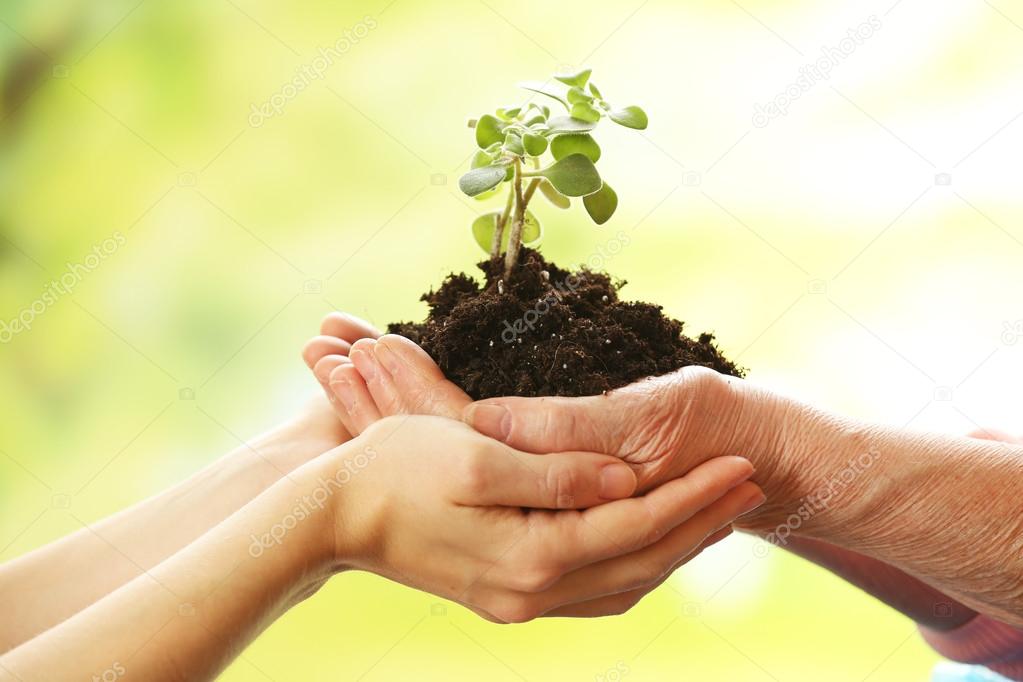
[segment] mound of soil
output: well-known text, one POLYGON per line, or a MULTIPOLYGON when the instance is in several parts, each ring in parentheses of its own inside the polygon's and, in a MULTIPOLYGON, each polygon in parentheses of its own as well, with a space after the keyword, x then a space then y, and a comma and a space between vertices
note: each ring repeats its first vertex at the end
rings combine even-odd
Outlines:
POLYGON ((510 282, 502 282, 503 257, 478 264, 486 276, 483 287, 466 274, 449 275, 440 288, 421 296, 431 309, 425 323, 392 323, 387 331, 409 338, 424 348, 449 378, 475 399, 502 396, 573 396, 596 395, 647 377, 668 373, 688 365, 701 365, 740 378, 746 372, 721 355, 713 342, 713 335, 705 332, 694 339, 683 335, 683 323, 665 316, 660 305, 619 301, 618 292, 625 282, 614 282, 605 274, 584 269, 574 272, 559 268, 531 249, 523 249, 518 267, 510 282))

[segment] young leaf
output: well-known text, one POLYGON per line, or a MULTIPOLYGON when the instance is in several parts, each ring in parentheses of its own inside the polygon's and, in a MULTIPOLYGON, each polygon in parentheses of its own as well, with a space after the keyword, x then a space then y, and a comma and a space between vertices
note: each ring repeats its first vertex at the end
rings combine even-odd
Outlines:
POLYGON ((511 107, 509 108, 501 108, 497 109, 496 113, 498 117, 506 121, 510 121, 516 117, 517 117, 521 110, 521 107, 511 107))
POLYGON ((559 160, 573 154, 580 153, 584 155, 594 163, 598 161, 601 155, 600 148, 594 139, 587 133, 560 135, 554 137, 550 144, 551 151, 555 159, 559 160))
POLYGON ((493 188, 484 192, 473 197, 472 198, 477 201, 481 202, 486 201, 502 192, 502 188, 500 184, 493 188))
POLYGON ((526 153, 530 156, 536 157, 540 156, 547 150, 548 142, 545 137, 531 133, 526 133, 521 140, 526 153))
POLYGON ((503 131, 502 124, 494 115, 486 114, 481 117, 477 123, 475 131, 477 145, 482 149, 486 149, 495 142, 499 143, 503 141, 505 137, 503 131))
POLYGON ((518 133, 510 130, 505 137, 504 148, 510 152, 519 156, 524 155, 525 152, 522 140, 518 133))
POLYGON ((629 106, 622 109, 614 109, 609 111, 609 117, 615 122, 626 127, 641 130, 646 129, 648 124, 648 118, 645 112, 639 106, 629 106))
POLYGON ((466 195, 473 197, 495 187, 506 179, 507 165, 491 165, 470 170, 459 179, 459 187, 466 195))
POLYGON ((592 102, 594 98, 578 87, 573 87, 568 90, 567 97, 568 101, 572 104, 576 104, 581 102, 588 103, 592 102))
POLYGON ((584 196, 600 190, 602 184, 599 174, 590 159, 582 154, 573 154, 562 159, 545 169, 541 170, 539 174, 547 178, 559 193, 569 197, 577 196, 584 196))
POLYGON ((562 209, 570 208, 571 202, 569 198, 559 193, 547 179, 543 179, 539 185, 539 189, 544 196, 555 206, 562 209))
POLYGON ((595 123, 566 116, 560 116, 548 119, 549 134, 553 135, 567 133, 573 133, 588 132, 592 130, 596 127, 595 123))
POLYGON ((535 81, 526 81, 518 84, 521 88, 547 96, 558 101, 568 109, 569 105, 559 89, 547 83, 535 81))
POLYGON ((538 245, 543 235, 543 230, 541 224, 534 214, 527 210, 524 215, 524 219, 522 235, 522 242, 524 246, 532 247, 538 245))
POLYGON ((531 127, 537 124, 546 124, 546 117, 542 113, 538 113, 533 116, 525 120, 524 125, 528 127, 531 127))
POLYGON ((596 85, 592 81, 588 83, 588 88, 590 92, 595 98, 602 99, 602 95, 596 85))
POLYGON ((486 150, 477 150, 474 154, 470 165, 471 169, 474 169, 493 164, 493 157, 486 150))
MULTIPOLYGON (((497 223, 502 214, 500 210, 479 215, 473 222, 471 228, 474 239, 485 253, 489 253, 497 223)), ((527 210, 524 217, 522 236, 522 243, 526 246, 534 246, 539 243, 543 235, 542 226, 536 217, 527 210)), ((510 237, 511 227, 509 218, 509 223, 505 227, 502 239, 501 252, 506 251, 510 237)))
POLYGON ((584 205, 587 212, 591 218, 597 225, 601 225, 608 221, 616 210, 618 203, 618 199, 617 194, 605 181, 600 190, 583 198, 584 205))
MULTIPOLYGON (((473 222, 471 226, 472 234, 476 242, 484 252, 489 254, 497 222, 502 214, 501 210, 480 215, 473 222)), ((505 232, 507 235, 507 228, 505 232)))
POLYGON ((572 106, 570 114, 572 118, 590 122, 596 124, 600 119, 601 115, 599 110, 587 102, 578 102, 572 106))
POLYGON ((585 69, 572 74, 555 75, 554 78, 559 81, 571 87, 576 87, 580 88, 585 87, 593 69, 585 69))

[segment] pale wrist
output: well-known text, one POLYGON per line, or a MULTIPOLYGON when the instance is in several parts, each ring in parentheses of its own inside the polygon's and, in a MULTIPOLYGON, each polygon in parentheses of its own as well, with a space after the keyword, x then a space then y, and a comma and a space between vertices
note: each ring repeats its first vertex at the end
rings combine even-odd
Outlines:
POLYGON ((305 492, 303 499, 308 505, 325 510, 324 518, 328 524, 321 536, 327 545, 326 550, 336 572, 365 566, 366 558, 375 553, 374 540, 377 536, 375 520, 379 518, 378 498, 370 491, 372 475, 369 471, 378 454, 368 439, 364 436, 336 447, 301 469, 305 492))

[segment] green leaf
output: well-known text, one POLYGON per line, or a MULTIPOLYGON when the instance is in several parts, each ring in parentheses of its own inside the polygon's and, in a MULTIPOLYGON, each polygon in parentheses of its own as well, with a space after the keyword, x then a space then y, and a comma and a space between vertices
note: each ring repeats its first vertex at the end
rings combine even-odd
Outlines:
POLYGON ((459 179, 459 187, 466 195, 473 197, 495 187, 506 179, 507 166, 499 164, 472 169, 459 179))
POLYGON ((588 83, 588 88, 590 92, 595 98, 602 99, 602 95, 600 91, 592 81, 588 83))
POLYGON ((516 131, 509 130, 506 135, 503 148, 512 153, 520 156, 525 154, 520 134, 516 131))
POLYGON ((570 103, 575 104, 582 102, 585 103, 589 103, 593 101, 593 97, 588 94, 580 88, 576 87, 568 89, 567 98, 570 103))
POLYGON ((548 119, 549 134, 554 135, 554 134, 573 133, 588 132, 592 130, 596 127, 595 123, 566 116, 560 116, 548 119))
POLYGON ((475 131, 477 145, 482 149, 486 149, 495 143, 499 143, 504 140, 504 136, 502 123, 493 115, 487 114, 481 117, 477 123, 475 131))
MULTIPOLYGON (((473 222, 471 228, 474 239, 484 252, 489 254, 497 223, 502 214, 500 210, 479 215, 473 222)), ((522 236, 522 244, 529 247, 537 245, 543 236, 542 226, 536 217, 527 210, 524 217, 522 236)), ((511 218, 503 231, 501 251, 505 252, 510 238, 511 226, 511 218)))
POLYGON ((542 226, 538 219, 531 212, 527 210, 524 216, 524 220, 523 229, 521 237, 523 245, 529 247, 536 246, 542 238, 543 234, 542 226))
POLYGON ((562 159, 545 169, 541 170, 539 174, 547 178, 555 188, 562 194, 569 197, 577 196, 583 196, 599 191, 602 185, 599 174, 590 159, 582 154, 573 154, 562 159))
POLYGON ((503 212, 498 211, 483 214, 477 217, 473 222, 471 226, 471 232, 476 242, 484 252, 489 254, 496 228, 496 224, 503 212))
POLYGON ((473 197, 472 198, 477 201, 481 202, 486 201, 502 192, 502 188, 500 184, 499 185, 491 189, 484 192, 473 197))
POLYGON ((592 69, 585 69, 572 74, 563 74, 554 76, 555 79, 570 86, 581 88, 586 86, 592 72, 592 69))
POLYGON ((609 117, 615 122, 626 127, 641 130, 646 129, 648 124, 648 118, 645 112, 639 107, 634 105, 619 109, 614 109, 609 112, 609 117))
POLYGON ((547 179, 542 179, 539 185, 539 189, 544 196, 555 206, 562 209, 570 208, 571 202, 569 198, 559 193, 547 179))
POLYGON ((568 109, 569 104, 564 97, 562 90, 548 83, 536 81, 526 81, 518 84, 521 88, 547 96, 558 101, 568 109))
POLYGON ((537 124, 542 124, 546 125, 546 118, 542 113, 538 113, 524 121, 524 126, 531 127, 537 124))
POLYGON ((572 105, 571 114, 572 118, 593 123, 597 123, 600 119, 601 115, 599 110, 594 107, 590 104, 585 102, 580 102, 572 105))
POLYGON ((497 109, 496 113, 498 117, 506 121, 510 121, 517 117, 521 111, 521 107, 511 107, 507 108, 501 108, 497 109))
POLYGON ((475 169, 492 164, 494 160, 490 153, 484 150, 477 150, 474 154, 470 165, 471 169, 475 169))
POLYGON ((559 135, 553 138, 550 144, 552 154, 556 160, 578 153, 584 155, 594 163, 600 159, 601 153, 600 148, 592 136, 586 133, 559 135))
POLYGON ((551 112, 549 107, 535 102, 530 102, 528 106, 529 109, 535 109, 539 113, 543 115, 545 119, 549 117, 551 112))
POLYGON ((522 143, 527 155, 536 157, 540 156, 547 150, 548 142, 545 137, 531 133, 526 133, 522 139, 522 143))
POLYGON ((600 190, 583 198, 583 202, 586 210, 592 219, 597 225, 601 225, 608 221, 616 210, 618 203, 618 199, 617 194, 605 181, 600 190))

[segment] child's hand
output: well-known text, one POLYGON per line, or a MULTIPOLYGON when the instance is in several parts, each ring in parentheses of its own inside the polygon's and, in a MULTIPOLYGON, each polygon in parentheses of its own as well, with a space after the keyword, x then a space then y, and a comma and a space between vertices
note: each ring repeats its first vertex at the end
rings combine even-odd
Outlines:
POLYGON ((612 456, 581 452, 528 455, 477 433, 459 421, 433 417, 405 416, 381 419, 358 438, 315 463, 315 478, 336 490, 330 497, 335 523, 334 555, 337 566, 366 570, 461 603, 490 620, 519 623, 542 615, 595 616, 622 613, 707 545, 727 535, 732 518, 763 500, 759 487, 746 481, 754 469, 746 460, 734 456, 715 459, 641 497, 622 500, 634 492, 636 480, 629 467, 612 456))
POLYGON ((403 337, 392 335, 382 336, 363 320, 341 313, 332 313, 323 320, 320 335, 308 341, 303 351, 303 358, 326 393, 336 413, 348 431, 355 437, 380 418, 397 414, 414 414, 460 418, 463 409, 472 399, 444 377, 438 366, 420 347, 403 337))

